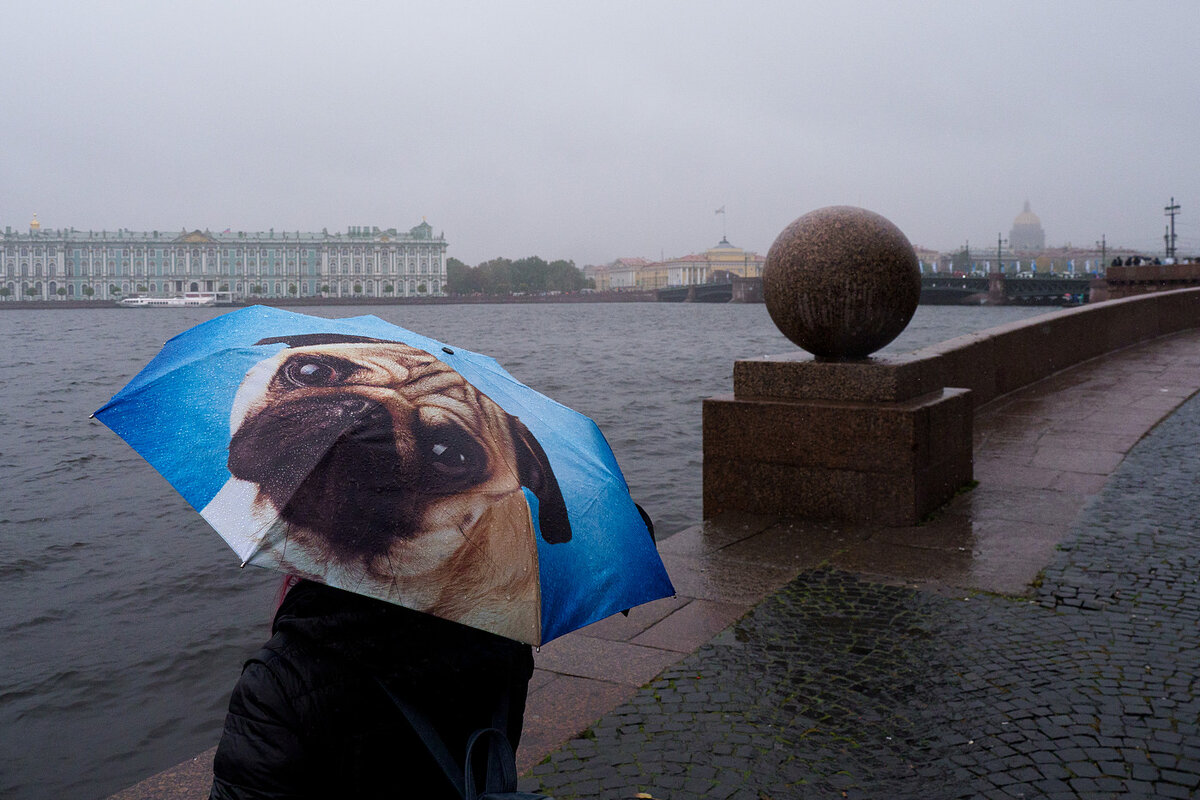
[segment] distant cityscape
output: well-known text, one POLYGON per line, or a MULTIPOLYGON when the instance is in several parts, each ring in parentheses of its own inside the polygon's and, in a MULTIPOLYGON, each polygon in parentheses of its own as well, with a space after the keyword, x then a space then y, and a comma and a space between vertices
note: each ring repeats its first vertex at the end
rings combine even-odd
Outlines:
MULTIPOLYGON (((988 245, 973 247, 968 244, 956 251, 942 252, 914 245, 922 274, 953 273, 1020 273, 1089 274, 1102 272, 1116 259, 1145 258, 1145 253, 1125 248, 1109 248, 1104 242, 1097 242, 1095 247, 1045 247, 1046 236, 1041 221, 1026 202, 1021 213, 1015 217, 1007 238, 988 245)), ((637 257, 618 258, 609 264, 585 267, 584 272, 598 290, 648 290, 708 283, 735 277, 761 277, 765 256, 738 248, 723 239, 718 245, 703 252, 657 262, 637 257)))
MULTIPOLYGON (((446 237, 424 221, 408 230, 353 225, 344 232, 232 231, 107 231, 43 228, 35 213, 26 233, 6 227, 0 237, 0 300, 115 300, 132 297, 164 297, 190 292, 223 293, 233 298, 386 298, 441 297, 460 289, 447 274, 446 237)), ((1102 240, 1091 247, 1047 247, 1042 223, 1027 203, 1013 221, 1007 238, 946 253, 914 246, 922 273, 1043 273, 1084 275, 1104 272, 1108 265, 1146 256, 1134 250, 1108 248, 1102 240)), ((701 252, 655 261, 640 257, 623 257, 606 264, 584 266, 581 271, 590 289, 601 292, 647 291, 761 276, 766 256, 736 246, 723 237, 716 245, 701 252)))

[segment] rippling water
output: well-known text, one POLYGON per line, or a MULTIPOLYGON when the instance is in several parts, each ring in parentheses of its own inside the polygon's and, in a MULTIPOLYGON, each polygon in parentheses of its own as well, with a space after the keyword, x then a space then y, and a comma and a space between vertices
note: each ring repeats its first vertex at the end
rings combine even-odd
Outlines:
MULTIPOLYGON (((240 663, 266 638, 278 576, 256 569, 238 570, 233 553, 159 476, 110 431, 87 417, 122 386, 175 334, 223 311, 219 309, 147 310, 0 311, 0 569, 0 798, 103 797, 215 744, 240 663)), ((595 419, 605 433, 637 499, 654 517, 661 535, 699 521, 701 473, 700 398, 730 391, 734 359, 795 350, 772 324, 763 305, 639 304, 424 306, 304 309, 326 317, 370 313, 446 342, 493 355, 519 379, 595 419)), ((921 307, 906 331, 886 351, 901 352, 1038 313, 1039 308, 921 307)))

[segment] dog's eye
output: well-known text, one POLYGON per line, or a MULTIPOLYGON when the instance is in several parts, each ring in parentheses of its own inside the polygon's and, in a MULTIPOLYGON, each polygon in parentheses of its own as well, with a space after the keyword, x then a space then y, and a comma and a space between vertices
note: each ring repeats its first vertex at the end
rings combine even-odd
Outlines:
POLYGON ((287 380, 294 385, 304 387, 319 387, 336 385, 342 382, 344 377, 336 365, 325 360, 309 359, 299 359, 289 363, 284 370, 284 375, 287 380))
POLYGON ((460 451, 453 449, 449 446, 441 443, 437 443, 432 446, 431 450, 434 456, 435 460, 450 464, 460 464, 465 463, 466 458, 465 454, 460 451))
POLYGON ((479 466, 481 459, 477 443, 470 437, 455 429, 436 431, 427 440, 427 459, 434 472, 445 478, 468 478, 474 475, 479 466))

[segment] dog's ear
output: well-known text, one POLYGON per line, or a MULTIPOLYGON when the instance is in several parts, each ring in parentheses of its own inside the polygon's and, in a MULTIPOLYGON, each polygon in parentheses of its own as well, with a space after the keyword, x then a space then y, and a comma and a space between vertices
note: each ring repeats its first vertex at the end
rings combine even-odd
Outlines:
POLYGON ((510 425, 517 457, 517 465, 521 484, 534 492, 538 499, 538 523, 543 539, 551 545, 571 541, 572 533, 564 499, 545 452, 536 438, 516 416, 510 416, 510 425))
POLYGON ((332 344, 364 343, 380 343, 395 344, 399 343, 375 338, 361 336, 326 333, 316 333, 314 334, 300 334, 289 336, 268 337, 258 341, 255 345, 262 345, 282 343, 290 347, 302 347, 332 344))

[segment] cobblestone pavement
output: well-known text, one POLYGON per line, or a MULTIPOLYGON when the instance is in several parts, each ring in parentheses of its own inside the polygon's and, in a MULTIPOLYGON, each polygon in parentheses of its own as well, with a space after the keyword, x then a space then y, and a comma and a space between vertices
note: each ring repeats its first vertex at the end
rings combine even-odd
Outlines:
POLYGON ((828 568, 806 572, 535 768, 521 781, 524 788, 569 798, 631 798, 640 792, 660 800, 824 798, 1182 798, 1200 795, 1200 532, 1200 398, 1191 399, 1135 447, 1062 544, 1030 598, 887 586, 828 568))

